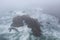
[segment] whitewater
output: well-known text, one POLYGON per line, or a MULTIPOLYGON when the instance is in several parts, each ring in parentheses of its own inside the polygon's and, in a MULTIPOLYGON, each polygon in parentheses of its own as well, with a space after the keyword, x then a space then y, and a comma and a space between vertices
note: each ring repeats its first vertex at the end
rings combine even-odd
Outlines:
POLYGON ((41 11, 40 7, 39 9, 35 8, 37 9, 23 9, 15 11, 16 10, 7 12, 6 13, 2 15, 0 14, 1 15, 0 18, 0 40, 33 40, 37 39, 38 40, 38 39, 41 40, 60 40, 60 28, 59 19, 57 17, 47 14, 46 14, 42 12, 41 11), (30 35, 31 31, 31 29, 26 26, 28 25, 24 25, 23 27, 18 28, 19 32, 18 32, 14 30, 13 29, 10 33, 9 30, 10 26, 12 22, 12 18, 17 15, 29 15, 29 16, 34 18, 37 19, 38 19, 38 20, 42 26, 40 26, 42 31, 43 36, 42 34, 42 36, 38 38, 33 36, 34 35, 30 35), (31 37, 31 38, 30 39, 30 37, 31 37), (39 38, 40 38, 41 39, 39 39, 39 38))

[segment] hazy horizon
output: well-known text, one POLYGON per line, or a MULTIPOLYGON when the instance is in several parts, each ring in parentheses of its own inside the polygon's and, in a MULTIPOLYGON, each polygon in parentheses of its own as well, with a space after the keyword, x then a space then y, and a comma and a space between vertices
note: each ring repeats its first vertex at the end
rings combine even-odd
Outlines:
POLYGON ((37 8, 42 8, 44 13, 47 13, 55 16, 59 18, 60 18, 60 0, 0 0, 0 14, 7 12, 10 10, 18 10, 22 8, 31 8, 29 7, 34 8, 34 7, 37 8))

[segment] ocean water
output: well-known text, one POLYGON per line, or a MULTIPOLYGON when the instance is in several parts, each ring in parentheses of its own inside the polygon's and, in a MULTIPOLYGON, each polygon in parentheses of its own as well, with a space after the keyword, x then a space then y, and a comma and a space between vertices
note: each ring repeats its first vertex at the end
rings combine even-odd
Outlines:
POLYGON ((60 28, 59 19, 57 17, 49 15, 50 14, 46 14, 42 12, 40 11, 42 10, 35 8, 37 9, 22 9, 18 11, 11 11, 6 13, 1 16, 0 17, 0 40, 60 40, 60 28), (16 28, 20 31, 18 32, 14 30, 13 29, 10 33, 9 31, 10 25, 12 22, 12 18, 17 15, 21 15, 19 16, 24 15, 28 15, 34 18, 38 19, 38 20, 42 26, 40 26, 42 31, 43 36, 42 34, 41 37, 35 37, 32 35, 31 34, 31 29, 27 27, 27 25, 22 26, 24 27, 16 28))

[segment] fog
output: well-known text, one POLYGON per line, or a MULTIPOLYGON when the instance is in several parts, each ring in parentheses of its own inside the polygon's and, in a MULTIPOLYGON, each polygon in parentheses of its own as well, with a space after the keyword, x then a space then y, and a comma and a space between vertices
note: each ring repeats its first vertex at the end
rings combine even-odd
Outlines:
POLYGON ((10 10, 18 10, 22 8, 31 8, 29 7, 36 8, 42 8, 44 10, 41 10, 45 13, 53 15, 59 18, 60 18, 60 0, 0 0, 0 14, 4 13, 10 10))
MULTIPOLYGON (((0 0, 0 40, 60 40, 60 26, 59 22, 60 22, 58 19, 59 18, 60 20, 60 0, 0 0), (18 28, 16 27, 14 28, 12 25, 14 25, 15 26, 15 23, 17 23, 15 21, 14 24, 11 25, 11 22, 12 24, 13 22, 14 20, 11 20, 15 18, 12 18, 13 17, 17 15, 21 15, 28 14, 26 13, 30 13, 29 16, 33 18, 31 20, 33 21, 31 26, 33 27, 29 28, 27 27, 30 25, 27 25, 31 23, 32 22, 28 23, 24 22, 30 19, 30 18, 27 19, 22 21, 21 23, 22 23, 25 25, 18 28), (37 34, 40 33, 41 33, 43 34, 39 37, 34 37, 33 33, 35 34, 35 33, 31 31, 34 29, 37 33, 37 34), (36 28, 36 31, 34 27, 35 25, 33 24, 35 24, 38 23, 39 24, 35 26, 39 26, 41 27, 41 31, 39 31, 39 27, 38 28, 38 32, 36 28), (23 13, 20 11, 22 8, 23 12, 23 13), (12 32, 11 30, 10 28, 12 28, 12 32), (35 18, 38 20, 33 19, 35 18), (37 10, 35 9, 40 9, 38 10, 37 10), (19 32, 17 32, 18 29, 19 32), (28 10, 23 10, 26 9, 28 10), (39 10, 41 9, 43 10, 39 10), (36 23, 34 23, 35 21, 36 23), (9 32, 10 30, 11 32, 9 32)), ((21 17, 20 18, 22 19, 25 17, 23 16, 21 17)), ((20 22, 17 22, 19 24, 17 24, 16 25, 18 25, 18 27, 20 22)), ((16 19, 15 19, 16 21, 18 21, 16 19)), ((19 16, 18 17, 19 20, 19 16)))

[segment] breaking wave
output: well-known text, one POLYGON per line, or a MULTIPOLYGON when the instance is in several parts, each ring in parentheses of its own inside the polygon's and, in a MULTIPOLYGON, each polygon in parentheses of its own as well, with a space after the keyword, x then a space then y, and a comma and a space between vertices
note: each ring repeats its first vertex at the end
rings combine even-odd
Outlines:
POLYGON ((59 19, 57 17, 46 14, 43 13, 43 11, 42 13, 40 9, 23 9, 19 11, 10 11, 8 12, 4 15, 0 17, 0 40, 33 40, 37 39, 42 40, 60 40, 60 28, 59 19), (12 24, 12 18, 17 15, 26 15, 26 14, 34 18, 38 19, 40 23, 42 26, 41 25, 42 34, 43 34, 40 38, 40 39, 36 37, 35 37, 32 35, 30 35, 31 29, 28 28, 26 24, 25 26, 18 29, 20 32, 17 32, 13 30, 10 32, 9 33, 8 27, 9 29, 11 22, 12 24), (31 38, 30 39, 30 37, 31 37, 31 38))

